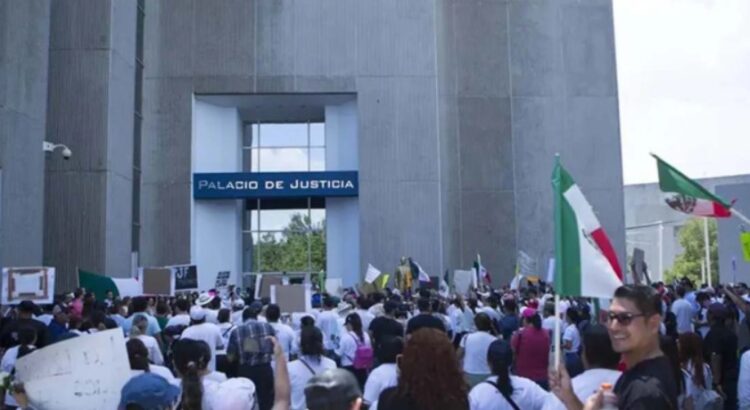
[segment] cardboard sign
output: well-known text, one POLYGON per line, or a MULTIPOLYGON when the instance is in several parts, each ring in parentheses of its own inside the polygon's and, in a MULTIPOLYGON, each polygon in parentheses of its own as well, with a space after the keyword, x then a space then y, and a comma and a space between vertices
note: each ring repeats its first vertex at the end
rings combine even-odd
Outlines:
POLYGON ((472 270, 455 270, 453 279, 455 292, 462 295, 467 294, 473 283, 475 276, 473 268, 472 270))
POLYGON ((175 285, 174 287, 175 291, 197 290, 198 286, 197 267, 194 265, 180 265, 176 266, 170 266, 174 279, 175 285))
POLYGON ((86 410, 113 409, 117 408, 120 400, 121 389, 131 376, 131 372, 122 329, 112 329, 52 344, 43 349, 39 349, 19 359, 15 365, 15 379, 23 383, 32 407, 39 410, 72 409, 86 410))
POLYGON ((143 293, 147 295, 174 295, 174 282, 171 268, 143 268, 141 276, 143 280, 143 293))
POLYGON ((37 304, 53 304, 55 283, 55 268, 47 267, 12 267, 2 269, 2 294, 0 298, 0 302, 4 305, 11 304, 17 304, 25 300, 30 300, 37 304))
POLYGON ((286 285, 288 286, 271 285, 271 302, 278 305, 282 313, 289 313, 306 312, 311 309, 311 293, 306 285, 286 285))
POLYGON ((260 279, 259 298, 271 298, 271 292, 270 290, 272 285, 276 285, 281 286, 283 281, 282 277, 278 275, 262 275, 260 279))
POLYGON ((635 248, 633 251, 632 262, 631 266, 632 270, 633 279, 635 284, 641 284, 645 271, 645 251, 639 248, 635 248))
POLYGON ((216 281, 215 286, 216 289, 226 288, 228 285, 228 283, 230 275, 230 271, 220 271, 222 272, 218 272, 216 281))
POLYGON ((740 239, 742 247, 744 260, 748 262, 750 262, 750 232, 742 232, 740 235, 740 239))

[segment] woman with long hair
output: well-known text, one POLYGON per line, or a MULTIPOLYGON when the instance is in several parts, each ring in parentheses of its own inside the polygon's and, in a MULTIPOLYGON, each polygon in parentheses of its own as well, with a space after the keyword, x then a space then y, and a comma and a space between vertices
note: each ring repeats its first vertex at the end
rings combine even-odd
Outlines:
POLYGON ((526 309, 522 315, 522 329, 515 333, 511 340, 511 344, 516 358, 515 365, 515 374, 533 380, 543 388, 548 391, 547 373, 549 362, 550 340, 549 334, 546 330, 542 328, 542 322, 541 318, 535 309, 526 309))
POLYGON ((483 410, 514 409, 533 410, 542 408, 549 394, 532 380, 523 377, 511 375, 510 368, 513 363, 513 352, 509 343, 502 340, 496 340, 489 347, 486 358, 492 372, 492 376, 475 386, 469 394, 469 399, 472 410, 483 410))
POLYGON ((660 338, 660 348, 665 356, 669 359, 671 370, 678 388, 679 398, 683 398, 685 393, 685 382, 681 368, 677 344, 676 340, 669 336, 661 335, 660 338))
POLYGON ((288 364, 288 368, 291 390, 291 410, 303 410, 307 408, 304 392, 307 382, 316 375, 328 369, 336 368, 336 363, 332 360, 324 356, 323 339, 322 333, 316 326, 304 326, 300 331, 300 355, 297 359, 288 364))
POLYGON ((476 332, 465 335, 461 340, 457 355, 462 364, 463 371, 470 388, 484 380, 490 375, 490 369, 486 360, 487 349, 491 343, 497 339, 497 332, 489 316, 485 313, 478 313, 475 317, 475 322, 476 332))
POLYGON ((693 333, 685 333, 680 335, 678 340, 679 348, 679 359, 684 378, 685 392, 684 396, 683 409, 695 408, 696 400, 705 390, 711 390, 713 385, 713 379, 710 368, 704 361, 703 354, 703 341, 700 335, 693 333))
POLYGON ((360 384, 360 389, 364 391, 364 386, 370 369, 373 363, 373 350, 369 334, 363 330, 363 326, 360 316, 355 312, 348 315, 345 320, 345 324, 347 331, 341 338, 339 346, 335 353, 341 358, 341 367, 348 370, 354 374, 360 384))
POLYGON ((130 339, 137 339, 141 340, 148 350, 148 357, 151 362, 158 365, 162 365, 164 362, 163 356, 158 342, 155 337, 147 335, 147 330, 149 325, 146 317, 142 315, 137 315, 133 319, 130 335, 130 339))
POLYGON ((172 372, 166 367, 148 363, 149 361, 148 350, 141 340, 137 338, 131 338, 126 343, 126 348, 131 369, 134 375, 145 373, 153 373, 165 378, 169 383, 178 384, 172 372))
POLYGON ((402 409, 421 410, 469 410, 468 390, 458 363, 457 356, 449 338, 444 332, 429 328, 423 328, 412 333, 406 342, 402 355, 397 362, 400 372, 397 386, 387 388, 380 394, 378 402, 378 409, 398 410, 402 409))

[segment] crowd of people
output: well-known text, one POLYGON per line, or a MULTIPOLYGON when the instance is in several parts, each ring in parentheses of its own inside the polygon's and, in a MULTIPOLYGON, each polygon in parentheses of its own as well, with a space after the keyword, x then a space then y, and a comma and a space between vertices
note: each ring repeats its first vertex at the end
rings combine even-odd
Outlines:
MULTIPOLYGON (((483 410, 506 409, 750 409, 750 292, 745 284, 696 289, 688 279, 675 284, 627 285, 618 288, 607 307, 585 298, 562 298, 556 311, 553 289, 541 282, 516 289, 504 288, 471 290, 470 295, 452 295, 424 288, 413 292, 387 289, 366 295, 350 290, 339 296, 315 294, 312 311, 282 314, 280 306, 233 291, 196 293, 177 296, 120 298, 108 292, 102 301, 84 289, 59 297, 53 305, 37 306, 29 301, 4 308, 0 325, 1 371, 12 373, 18 359, 44 346, 110 329, 122 329, 132 376, 121 389, 121 410, 173 409, 280 409, 483 410), (560 341, 555 344, 555 328, 559 326, 560 341)), ((5 409, 29 408, 29 399, 20 385, 5 393, 5 409)))

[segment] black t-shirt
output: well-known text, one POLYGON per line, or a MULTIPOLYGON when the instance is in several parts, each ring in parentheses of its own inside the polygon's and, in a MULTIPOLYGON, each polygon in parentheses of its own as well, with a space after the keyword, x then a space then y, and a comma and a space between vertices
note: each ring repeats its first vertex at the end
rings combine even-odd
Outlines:
POLYGON ((431 328, 439 330, 446 332, 445 324, 442 320, 430 314, 419 314, 408 321, 407 325, 406 334, 410 334, 422 328, 431 328))
POLYGON ((706 363, 710 365, 712 354, 716 354, 721 356, 722 380, 736 381, 738 377, 738 359, 737 355, 738 347, 738 337, 729 329, 725 326, 719 325, 714 325, 709 331, 704 341, 704 354, 706 363))
POLYGON ((618 398, 618 408, 625 409, 671 409, 678 410, 677 398, 679 394, 677 382, 673 373, 671 364, 667 356, 662 356, 641 362, 624 372, 615 385, 614 391, 618 398))
POLYGON ((374 343, 377 344, 385 338, 389 336, 396 337, 404 337, 404 329, 403 325, 394 319, 382 316, 373 319, 369 326, 369 330, 372 334, 374 343))
POLYGON ((38 349, 47 345, 47 327, 40 321, 33 319, 16 319, 6 323, 0 335, 0 346, 5 349, 18 345, 18 330, 24 327, 30 327, 34 329, 37 336, 36 346, 38 349))

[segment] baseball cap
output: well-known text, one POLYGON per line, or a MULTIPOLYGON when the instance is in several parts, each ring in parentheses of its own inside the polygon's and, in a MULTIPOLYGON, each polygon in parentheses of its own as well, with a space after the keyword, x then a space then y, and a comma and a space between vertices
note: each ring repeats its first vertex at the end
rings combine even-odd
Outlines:
POLYGON ((537 315, 537 310, 532 308, 528 308, 523 311, 522 316, 524 318, 530 318, 536 315, 537 315))
POLYGON ((351 372, 343 369, 336 368, 327 370, 315 376, 309 380, 304 390, 306 402, 309 410, 323 409, 343 404, 348 404, 358 398, 362 395, 358 382, 351 372))
POLYGON ((198 321, 205 320, 206 314, 205 310, 202 307, 198 306, 192 306, 190 310, 190 318, 193 320, 198 321))
POLYGON ((180 389, 170 383, 164 378, 153 373, 144 373, 130 379, 123 387, 121 391, 121 399, 118 408, 125 409, 127 405, 134 404, 139 406, 145 410, 157 410, 171 406, 176 402, 180 395, 180 389))

